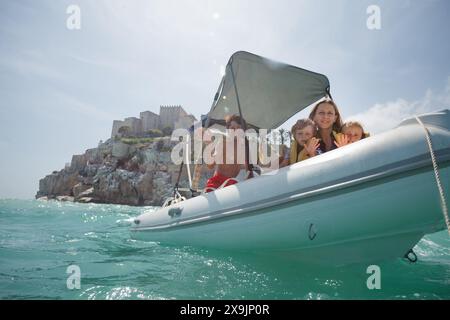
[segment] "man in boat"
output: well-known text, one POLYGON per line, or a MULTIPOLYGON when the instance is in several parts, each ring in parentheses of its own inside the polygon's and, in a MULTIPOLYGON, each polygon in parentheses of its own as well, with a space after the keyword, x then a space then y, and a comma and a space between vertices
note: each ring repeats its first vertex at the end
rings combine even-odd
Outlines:
MULTIPOLYGON (((230 143, 224 143, 224 140, 229 140, 230 136, 226 139, 222 139, 222 141, 217 144, 214 157, 214 161, 210 164, 207 165, 209 169, 215 168, 214 175, 207 181, 205 191, 210 192, 220 188, 235 184, 239 181, 236 178, 242 170, 246 168, 245 161, 238 161, 238 160, 239 148, 245 148, 244 141, 239 141, 238 136, 232 134, 231 138, 233 139, 232 144, 234 148, 233 154, 227 153, 226 150, 230 143), (218 159, 222 159, 224 161, 215 161, 218 159)), ((245 126, 244 119, 237 115, 226 116, 225 121, 228 134, 235 133, 240 130, 245 126)))

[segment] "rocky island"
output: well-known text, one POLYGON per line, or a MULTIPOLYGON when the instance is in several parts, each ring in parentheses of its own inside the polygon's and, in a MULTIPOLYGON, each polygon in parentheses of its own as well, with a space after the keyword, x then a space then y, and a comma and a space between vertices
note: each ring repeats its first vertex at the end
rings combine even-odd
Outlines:
MULTIPOLYGON (((111 136, 106 142, 100 141, 97 147, 89 149, 80 155, 73 155, 71 162, 59 171, 55 171, 39 181, 39 189, 36 195, 36 199, 53 199, 63 201, 69 201, 120 204, 140 206, 160 206, 168 196, 172 195, 173 187, 178 177, 180 166, 173 164, 171 160, 171 150, 179 142, 170 140, 170 135, 173 129, 190 127, 196 120, 194 116, 187 114, 181 106, 161 106, 159 115, 149 111, 141 112, 140 118, 127 118, 123 121, 114 120, 111 136)), ((183 170, 180 181, 180 186, 188 187, 187 170, 183 170)), ((210 172, 205 166, 202 171, 201 183, 205 181, 210 172)))

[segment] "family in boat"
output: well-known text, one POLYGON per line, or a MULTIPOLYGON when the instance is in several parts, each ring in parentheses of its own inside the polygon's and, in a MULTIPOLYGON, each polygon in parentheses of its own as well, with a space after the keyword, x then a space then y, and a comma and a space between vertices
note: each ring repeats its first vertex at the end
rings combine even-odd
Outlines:
MULTIPOLYGON (((333 100, 328 99, 319 102, 315 105, 308 118, 298 120, 291 129, 291 144, 290 151, 284 144, 280 153, 279 163, 279 167, 284 167, 307 159, 360 140, 365 138, 370 135, 364 131, 363 127, 359 122, 353 121, 343 123, 338 107, 333 100)), ((237 145, 234 144, 235 151, 233 160, 218 164, 214 162, 207 166, 211 169, 215 167, 214 175, 207 181, 205 192, 209 192, 238 183, 237 177, 243 169, 249 170, 244 165, 239 163, 236 159, 236 153, 237 145)), ((245 120, 236 114, 225 118, 226 128, 236 130, 245 127, 245 120)), ((227 158, 225 144, 222 144, 216 154, 221 152, 221 156, 227 158)))

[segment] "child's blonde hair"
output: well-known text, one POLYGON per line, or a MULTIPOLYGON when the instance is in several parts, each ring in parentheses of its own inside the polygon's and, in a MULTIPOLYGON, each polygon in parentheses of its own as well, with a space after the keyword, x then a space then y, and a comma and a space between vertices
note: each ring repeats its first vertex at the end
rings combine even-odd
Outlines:
POLYGON ((296 129, 297 130, 300 130, 310 126, 313 128, 313 132, 315 136, 317 129, 317 127, 314 121, 310 119, 306 118, 305 119, 301 119, 297 121, 291 129, 291 133, 294 139, 296 129))
POLYGON ((361 129, 362 131, 362 138, 360 139, 363 139, 370 136, 370 134, 366 132, 365 131, 361 123, 357 121, 348 121, 343 124, 342 129, 341 131, 343 132, 345 128, 357 127, 361 129))
POLYGON ((304 148, 304 147, 297 142, 295 138, 295 131, 300 130, 310 126, 313 128, 313 136, 315 136, 316 135, 318 130, 317 126, 314 121, 308 118, 304 118, 306 119, 301 119, 297 121, 294 125, 291 130, 291 139, 292 137, 291 144, 289 160, 290 158, 290 164, 296 163, 297 162, 304 159, 299 159, 299 155, 304 148))

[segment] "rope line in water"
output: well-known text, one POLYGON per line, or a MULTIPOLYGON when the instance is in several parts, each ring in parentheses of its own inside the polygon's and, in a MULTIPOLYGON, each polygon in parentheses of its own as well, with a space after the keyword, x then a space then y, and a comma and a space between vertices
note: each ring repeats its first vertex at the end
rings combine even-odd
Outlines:
POLYGON ((432 143, 429 131, 428 129, 420 119, 418 116, 414 116, 417 121, 423 128, 425 132, 425 135, 429 150, 431 157, 436 182, 440 196, 441 200, 441 204, 442 210, 446 224, 448 232, 450 236, 450 220, 448 214, 448 210, 444 192, 440 179, 438 166, 433 149, 432 143))

